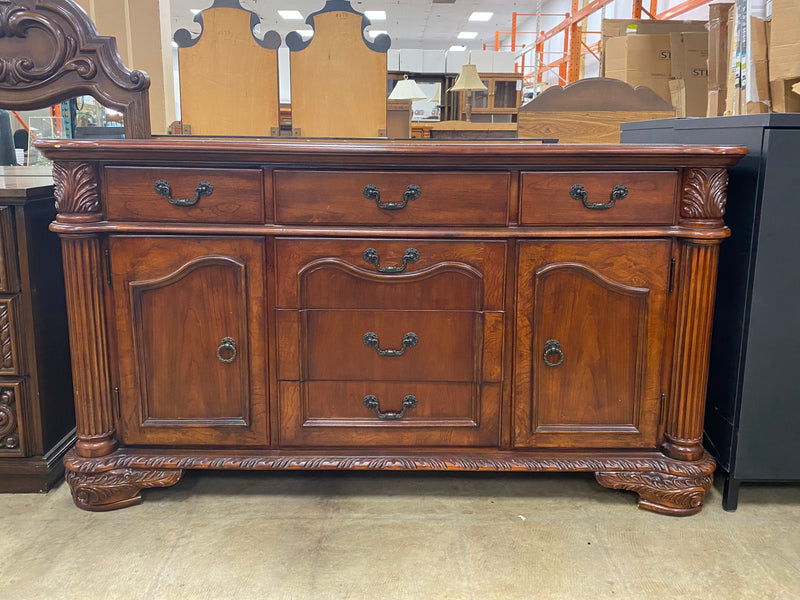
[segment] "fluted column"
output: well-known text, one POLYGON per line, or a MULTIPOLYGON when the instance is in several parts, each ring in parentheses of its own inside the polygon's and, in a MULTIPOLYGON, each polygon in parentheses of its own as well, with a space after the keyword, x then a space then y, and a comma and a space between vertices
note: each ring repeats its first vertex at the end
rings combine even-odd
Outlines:
POLYGON ((665 440, 661 450, 670 457, 683 460, 699 460, 703 455, 702 439, 708 376, 710 343, 717 275, 719 245, 727 233, 722 220, 726 203, 727 173, 726 169, 689 169, 684 173, 680 225, 697 231, 699 235, 681 240, 681 250, 677 283, 677 307, 671 388, 665 419, 665 440))
POLYGON ((76 224, 75 233, 61 232, 75 403, 77 434, 76 452, 82 457, 96 457, 111 453, 118 446, 114 436, 114 429, 104 294, 106 285, 103 264, 103 254, 100 238, 95 234, 80 232, 80 225, 102 219, 100 200, 97 191, 97 175, 94 165, 87 163, 55 163, 54 168, 58 222, 76 224))

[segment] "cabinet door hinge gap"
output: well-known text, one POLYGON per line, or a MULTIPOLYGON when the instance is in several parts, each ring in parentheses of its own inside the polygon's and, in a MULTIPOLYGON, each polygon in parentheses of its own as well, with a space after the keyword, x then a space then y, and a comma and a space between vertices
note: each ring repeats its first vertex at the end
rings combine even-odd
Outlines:
POLYGON ((668 283, 668 294, 671 294, 674 290, 675 269, 676 265, 676 261, 674 258, 670 260, 669 268, 668 283))
POLYGON ((659 423, 663 423, 664 417, 665 404, 666 400, 666 396, 663 392, 661 395, 660 409, 659 412, 659 423))
POLYGON ((107 249, 104 251, 105 259, 106 276, 108 287, 112 287, 111 263, 110 260, 110 250, 107 249))
POLYGON ((115 386, 113 390, 114 400, 114 407, 115 413, 118 419, 121 417, 120 409, 119 392, 119 387, 115 386))

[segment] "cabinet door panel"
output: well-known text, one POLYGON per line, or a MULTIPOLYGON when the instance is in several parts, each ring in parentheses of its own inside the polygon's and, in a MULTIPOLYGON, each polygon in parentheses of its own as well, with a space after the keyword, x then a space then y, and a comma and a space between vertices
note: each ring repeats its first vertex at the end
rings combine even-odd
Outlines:
POLYGON ((124 237, 110 239, 110 247, 120 360, 121 441, 128 443, 161 443, 266 445, 266 368, 264 336, 263 242, 259 239, 237 238, 142 238, 124 237))
POLYGON ((517 445, 543 447, 656 447, 661 390, 661 368, 665 332, 666 302, 671 242, 660 240, 643 241, 522 243, 520 249, 519 327, 515 427, 517 445))

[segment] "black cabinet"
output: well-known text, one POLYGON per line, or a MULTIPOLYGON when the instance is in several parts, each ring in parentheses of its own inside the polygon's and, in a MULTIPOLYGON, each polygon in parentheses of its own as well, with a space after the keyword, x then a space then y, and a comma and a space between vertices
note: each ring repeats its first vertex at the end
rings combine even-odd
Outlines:
POLYGON ((800 306, 800 114, 768 114, 694 119, 670 119, 622 124, 622 143, 709 144, 746 145, 750 152, 730 173, 726 219, 733 235, 721 245, 715 318, 713 328, 705 425, 705 444, 727 473, 723 501, 725 510, 735 510, 742 481, 800 481, 800 306))

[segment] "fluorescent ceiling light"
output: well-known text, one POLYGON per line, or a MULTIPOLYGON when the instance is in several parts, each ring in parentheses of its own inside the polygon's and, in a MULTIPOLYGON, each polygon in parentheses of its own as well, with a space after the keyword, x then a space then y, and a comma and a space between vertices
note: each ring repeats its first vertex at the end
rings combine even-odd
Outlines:
POLYGON ((478 34, 477 32, 460 32, 457 37, 459 39, 466 39, 471 40, 476 38, 478 34))
POLYGON ((285 20, 303 20, 304 18, 300 12, 296 10, 277 10, 278 14, 285 20))
POLYGON ((372 21, 377 21, 386 20, 386 11, 365 11, 364 13, 366 17, 372 21))
POLYGON ((379 35, 384 34, 388 34, 388 30, 372 30, 368 32, 369 36, 374 39, 375 38, 379 35))
POLYGON ((492 17, 494 13, 492 12, 473 12, 470 16, 468 20, 471 21, 479 21, 484 22, 489 21, 492 17))
POLYGON ((190 9, 190 12, 194 15, 196 15, 201 12, 201 9, 190 9))
POLYGON ((466 50, 466 46, 462 45, 452 45, 449 49, 448 51, 454 52, 459 51, 464 51, 466 50))
POLYGON ((298 34, 299 34, 303 37, 312 37, 314 33, 314 29, 307 29, 303 30, 296 30, 298 34))

